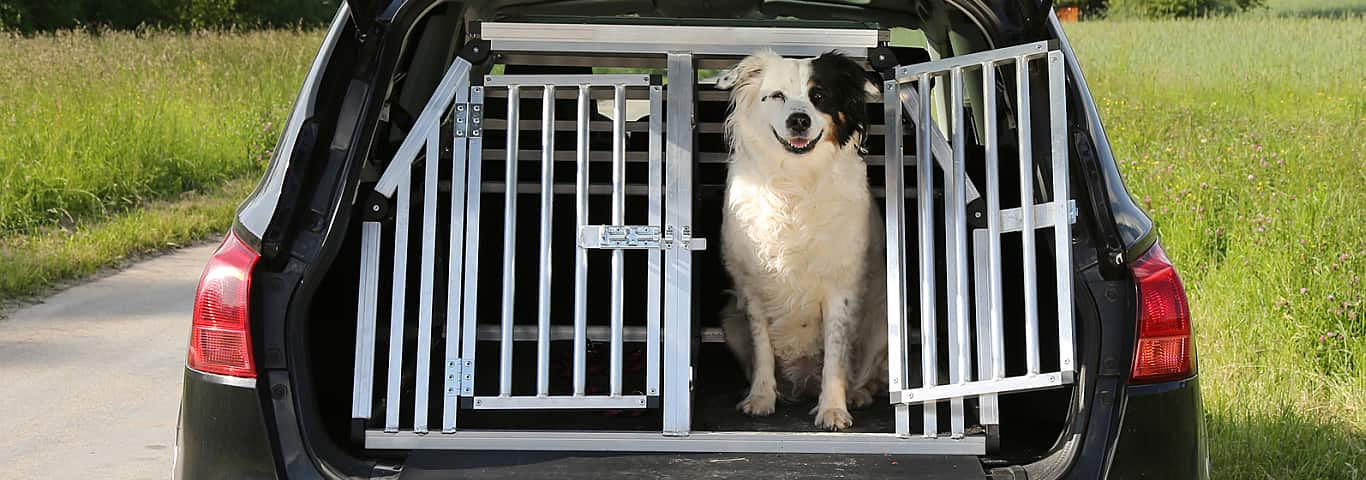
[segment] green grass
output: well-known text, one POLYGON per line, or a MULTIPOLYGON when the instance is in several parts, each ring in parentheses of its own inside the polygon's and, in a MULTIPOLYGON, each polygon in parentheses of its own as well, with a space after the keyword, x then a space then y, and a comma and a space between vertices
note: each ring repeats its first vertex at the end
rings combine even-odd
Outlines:
POLYGON ((52 228, 26 235, 16 235, 0 239, 0 308, 8 301, 22 298, 47 287, 94 274, 101 269, 142 255, 179 247, 224 234, 231 223, 236 205, 255 187, 255 179, 238 179, 202 192, 187 192, 169 200, 150 202, 132 211, 103 220, 88 222, 70 229, 52 228))
MULTIPOLYGON (((319 40, 317 32, 278 31, 247 33, 65 33, 27 38, 0 33, 0 148, 0 301, 31 295, 56 282, 84 274, 153 245, 187 241, 186 232, 205 233, 210 225, 222 231, 229 211, 218 207, 223 219, 153 219, 146 215, 180 215, 183 211, 165 206, 138 211, 151 202, 178 198, 185 192, 219 192, 240 199, 244 190, 223 190, 224 183, 261 174, 319 40), (135 219, 164 223, 165 230, 138 231, 125 222, 135 219), (62 254, 44 254, 36 245, 48 245, 65 235, 62 254), (89 255, 75 255, 88 247, 89 255)), ((190 202, 200 209, 218 199, 190 202)))
POLYGON ((1267 0, 1267 12, 1275 16, 1288 17, 1338 18, 1366 17, 1366 1, 1360 0, 1267 0))
POLYGON ((1366 478, 1366 268, 1366 73, 1366 21, 1261 18, 1156 22, 1085 22, 1066 26, 1105 121, 1117 157, 1133 195, 1156 217, 1165 247, 1183 275, 1193 309, 1210 443, 1216 478, 1366 478))
POLYGON ((106 216, 148 200, 221 183, 225 180, 260 171, 318 42, 315 33, 284 31, 240 34, 160 34, 105 33, 100 35, 68 33, 32 38, 0 36, 0 86, 0 129, 0 235, 106 216))

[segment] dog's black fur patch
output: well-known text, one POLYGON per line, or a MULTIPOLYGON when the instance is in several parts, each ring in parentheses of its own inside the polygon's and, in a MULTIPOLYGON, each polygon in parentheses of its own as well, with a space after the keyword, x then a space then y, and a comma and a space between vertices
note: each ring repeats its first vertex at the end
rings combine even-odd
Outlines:
POLYGON ((866 73, 860 65, 842 54, 829 51, 812 61, 812 77, 809 95, 816 108, 832 118, 835 128, 835 139, 840 147, 845 146, 856 133, 865 134, 869 120, 867 110, 865 85, 868 81, 866 73))

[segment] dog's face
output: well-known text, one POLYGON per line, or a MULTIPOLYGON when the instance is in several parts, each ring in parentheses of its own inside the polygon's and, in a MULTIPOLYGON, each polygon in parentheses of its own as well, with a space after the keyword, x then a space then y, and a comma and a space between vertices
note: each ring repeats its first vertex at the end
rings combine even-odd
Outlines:
POLYGON ((726 125, 732 142, 749 142, 748 146, 768 150, 763 145, 800 156, 826 146, 841 149, 860 140, 868 124, 866 99, 879 92, 857 63, 838 53, 828 53, 812 59, 786 59, 769 52, 760 52, 744 59, 733 68, 722 74, 717 83, 718 89, 732 89, 732 111, 726 125))

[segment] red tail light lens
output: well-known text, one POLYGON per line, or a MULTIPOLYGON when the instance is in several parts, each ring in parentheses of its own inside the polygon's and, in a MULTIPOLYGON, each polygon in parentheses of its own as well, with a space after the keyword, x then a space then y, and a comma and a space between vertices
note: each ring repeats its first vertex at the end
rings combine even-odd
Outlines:
POLYGON ((250 273, 260 256, 233 234, 229 233, 208 263, 201 278, 195 298, 187 364, 191 368, 204 372, 238 377, 255 378, 255 371, 251 348, 248 319, 250 287, 250 273))
POLYGON ((1159 245, 1155 245, 1131 266, 1138 292, 1138 340, 1131 375, 1131 383, 1153 383, 1186 378, 1194 374, 1193 347, 1190 316, 1186 294, 1182 283, 1174 267, 1159 245))

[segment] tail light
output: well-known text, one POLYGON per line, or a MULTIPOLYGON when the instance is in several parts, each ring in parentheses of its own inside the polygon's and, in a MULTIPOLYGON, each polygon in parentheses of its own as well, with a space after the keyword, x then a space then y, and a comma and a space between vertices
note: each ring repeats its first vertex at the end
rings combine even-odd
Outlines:
POLYGON ((1138 341, 1131 373, 1131 383, 1152 383, 1182 379, 1194 375, 1195 367, 1190 313, 1184 288, 1176 270, 1159 245, 1155 245, 1130 267, 1137 285, 1138 297, 1138 341))
POLYGON ((191 368, 204 372, 239 377, 252 378, 256 377, 252 354, 249 327, 250 273, 260 256, 234 234, 229 233, 206 266, 196 292, 187 364, 191 368))

